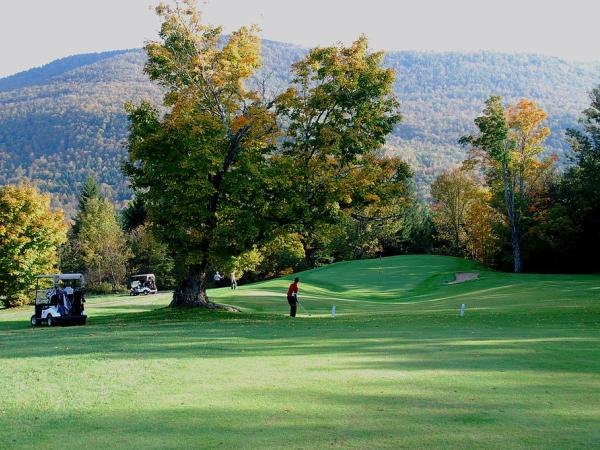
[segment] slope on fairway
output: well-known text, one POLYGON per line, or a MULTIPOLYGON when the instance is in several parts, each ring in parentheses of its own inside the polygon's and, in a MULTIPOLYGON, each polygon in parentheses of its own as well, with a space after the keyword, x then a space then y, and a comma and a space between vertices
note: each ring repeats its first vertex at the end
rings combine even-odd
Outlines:
MULTIPOLYGON (((458 258, 427 256, 403 256, 337 263, 297 274, 300 278, 300 299, 305 302, 307 307, 318 312, 326 312, 335 303, 341 313, 353 312, 357 313, 375 310, 393 310, 398 306, 406 303, 433 297, 445 291, 445 282, 453 279, 454 273, 459 271, 482 270, 477 264, 458 258)), ((233 303, 251 311, 275 312, 286 306, 285 295, 288 286, 295 275, 284 278, 270 281, 240 288, 235 294, 225 289, 216 290, 211 293, 214 298, 233 303)), ((461 290, 453 289, 453 293, 461 290)))
POLYGON ((27 321, 32 308, 0 312, 0 449, 207 448, 391 448, 599 448, 600 435, 600 276, 514 275, 485 270, 466 260, 433 256, 404 256, 337 264, 301 273, 301 297, 316 315, 311 318, 288 319, 285 293, 290 277, 242 287, 234 292, 227 288, 211 291, 213 299, 242 307, 243 314, 168 309, 169 294, 131 298, 121 296, 89 299, 90 323, 86 327, 30 328, 27 321), (458 285, 445 285, 457 271, 481 271, 481 279, 458 285), (466 318, 457 316, 460 303, 468 304, 466 318), (327 315, 333 303, 340 313, 334 320, 327 315))
MULTIPOLYGON (((558 310, 585 306, 590 295, 598 297, 596 287, 600 277, 591 275, 515 274, 492 271, 472 261, 451 257, 423 255, 409 255, 338 263, 297 274, 301 278, 299 298, 311 313, 319 315, 329 314, 334 304, 338 315, 386 313, 419 314, 430 312, 457 314, 461 304, 466 304, 468 311, 506 312, 510 310, 533 312, 542 308, 558 310), (479 279, 459 284, 448 284, 457 272, 479 272, 479 279)), ((296 275, 242 287, 234 292, 225 288, 210 291, 211 298, 217 301, 241 307, 244 311, 274 313, 285 313, 287 306, 285 295, 288 285, 296 275)))

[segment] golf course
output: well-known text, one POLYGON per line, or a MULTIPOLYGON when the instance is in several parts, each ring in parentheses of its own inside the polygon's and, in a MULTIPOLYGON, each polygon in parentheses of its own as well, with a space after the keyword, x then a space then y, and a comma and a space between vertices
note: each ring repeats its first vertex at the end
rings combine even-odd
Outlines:
POLYGON ((388 258, 342 262, 267 282, 209 291, 212 300, 241 308, 241 313, 168 308, 171 293, 134 297, 124 296, 89 297, 86 307, 89 318, 87 326, 30 327, 31 306, 0 311, 0 449, 126 448, 277 448, 282 449, 365 448, 600 448, 600 276, 515 274, 496 272, 460 258, 436 256, 400 256, 388 258), (292 278, 299 275, 301 307, 297 319, 289 318, 285 292, 292 278), (479 273, 479 278, 450 285, 457 272, 479 273), (459 314, 462 303, 466 305, 464 317, 459 314))

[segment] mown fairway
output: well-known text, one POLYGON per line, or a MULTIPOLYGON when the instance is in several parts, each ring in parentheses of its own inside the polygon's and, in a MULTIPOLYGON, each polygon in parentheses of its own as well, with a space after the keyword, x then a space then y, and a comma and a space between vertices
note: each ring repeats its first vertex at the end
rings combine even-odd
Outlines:
POLYGON ((385 259, 342 263, 301 274, 301 297, 313 316, 288 319, 285 295, 287 279, 211 293, 217 301, 241 306, 243 314, 164 310, 170 296, 96 298, 88 302, 89 323, 86 327, 32 328, 27 324, 32 308, 0 312, 0 448, 483 448, 600 448, 600 276, 511 275, 478 269, 473 263, 454 258, 427 256, 403 256, 385 259), (456 271, 480 270, 482 279, 458 285, 444 285, 456 271), (457 315, 461 303, 467 304, 466 318, 457 315), (329 317, 335 303, 337 318, 329 317))

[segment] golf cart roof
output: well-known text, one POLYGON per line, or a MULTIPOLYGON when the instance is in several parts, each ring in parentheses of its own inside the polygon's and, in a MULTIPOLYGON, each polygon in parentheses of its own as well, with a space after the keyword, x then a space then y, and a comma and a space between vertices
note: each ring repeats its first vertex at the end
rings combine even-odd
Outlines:
POLYGON ((138 275, 133 275, 132 278, 144 277, 148 278, 146 277, 153 277, 156 275, 152 274, 140 274, 138 275))
POLYGON ((49 278, 54 279, 58 278, 60 280, 80 280, 82 285, 84 284, 84 278, 83 274, 82 274, 76 273, 78 274, 45 274, 37 275, 36 278, 40 279, 45 278, 49 278))
POLYGON ((41 274, 36 276, 36 278, 54 278, 58 277, 61 280, 83 280, 84 278, 83 274, 77 274, 79 273, 75 274, 41 274))

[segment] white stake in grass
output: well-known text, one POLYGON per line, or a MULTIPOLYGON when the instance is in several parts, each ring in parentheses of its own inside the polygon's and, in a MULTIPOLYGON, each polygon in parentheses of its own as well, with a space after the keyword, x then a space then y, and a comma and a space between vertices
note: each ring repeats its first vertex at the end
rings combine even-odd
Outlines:
POLYGON ((332 313, 331 311, 332 317, 333 318, 335 318, 336 310, 335 305, 333 305, 332 308, 332 313))
POLYGON ((460 310, 460 317, 464 317, 465 313, 466 304, 462 304, 460 310))

